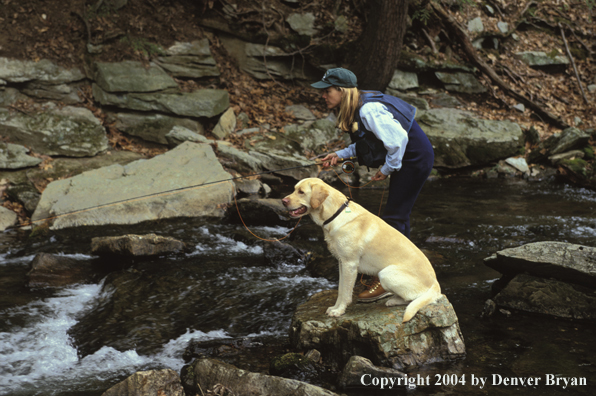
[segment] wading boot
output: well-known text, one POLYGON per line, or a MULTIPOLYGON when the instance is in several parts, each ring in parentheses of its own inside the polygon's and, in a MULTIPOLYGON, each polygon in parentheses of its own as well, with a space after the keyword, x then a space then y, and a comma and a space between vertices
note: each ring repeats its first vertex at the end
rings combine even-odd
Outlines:
POLYGON ((358 295, 358 302, 367 303, 376 301, 389 296, 393 296, 393 293, 385 290, 381 285, 379 279, 375 277, 372 281, 372 283, 368 286, 368 290, 363 292, 358 295))

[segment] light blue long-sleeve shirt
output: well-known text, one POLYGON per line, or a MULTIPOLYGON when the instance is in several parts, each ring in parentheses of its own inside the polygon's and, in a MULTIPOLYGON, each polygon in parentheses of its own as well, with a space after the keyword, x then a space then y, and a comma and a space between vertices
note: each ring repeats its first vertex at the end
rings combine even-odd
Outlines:
MULTIPOLYGON (((401 170, 402 161, 408 141, 408 137, 407 133, 401 125, 388 110, 385 105, 379 102, 370 102, 365 104, 360 108, 359 113, 363 124, 365 128, 374 133, 377 138, 382 141, 387 151, 385 163, 380 169, 383 174, 388 176, 395 171, 401 170)), ((354 143, 343 149, 336 152, 339 158, 356 157, 356 151, 354 143)))

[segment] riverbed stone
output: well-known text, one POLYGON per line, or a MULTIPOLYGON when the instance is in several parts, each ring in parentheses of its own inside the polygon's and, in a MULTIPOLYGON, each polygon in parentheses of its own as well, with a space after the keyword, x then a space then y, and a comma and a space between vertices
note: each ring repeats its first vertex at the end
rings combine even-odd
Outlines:
POLYGON ((0 57, 0 79, 10 83, 20 83, 34 81, 55 84, 63 84, 83 80, 86 76, 79 68, 72 68, 68 69, 57 65, 49 60, 43 59, 37 62, 33 61, 23 61, 4 57, 0 57))
POLYGON ((234 169, 239 172, 259 172, 262 168, 263 165, 261 161, 254 156, 247 152, 239 149, 230 144, 229 142, 222 141, 217 144, 217 155, 225 161, 225 165, 234 169))
POLYGON ((220 384, 227 388, 236 396, 249 396, 253 395, 268 396, 290 395, 299 396, 332 396, 337 394, 326 389, 297 380, 284 378, 241 370, 229 364, 211 358, 201 358, 196 360, 189 366, 184 368, 182 376, 185 386, 191 385, 193 391, 197 389, 212 390, 216 385, 220 384))
POLYGON ((27 274, 28 283, 28 287, 62 287, 73 284, 89 282, 94 278, 95 272, 90 260, 78 260, 74 258, 61 255, 45 253, 41 253, 36 255, 31 264, 30 270, 27 274))
POLYGON ((224 206, 231 202, 234 191, 233 182, 226 183, 231 177, 218 162, 210 145, 185 142, 174 149, 148 160, 135 161, 126 165, 114 165, 87 172, 68 179, 54 181, 47 186, 32 219, 39 220, 58 215, 51 228, 56 229, 87 225, 124 224, 134 224, 144 221, 178 217, 224 216, 224 206))
POLYGON ((444 295, 434 303, 424 307, 407 323, 401 324, 406 306, 387 307, 384 300, 368 304, 354 304, 349 306, 345 314, 338 318, 331 318, 325 314, 327 308, 334 305, 337 297, 337 290, 330 290, 315 294, 306 302, 298 306, 294 314, 290 328, 290 343, 297 350, 307 350, 315 348, 321 352, 326 363, 338 368, 343 366, 355 355, 368 358, 376 365, 394 368, 400 370, 438 362, 455 360, 465 357, 465 347, 457 317, 448 299, 444 295))
POLYGON ((571 151, 559 154, 549 156, 548 159, 551 163, 554 166, 558 165, 561 161, 565 160, 569 160, 580 159, 584 158, 585 154, 583 151, 579 150, 573 150, 571 151))
POLYGON ((562 242, 546 241, 531 243, 514 248, 510 248, 499 251, 484 260, 485 264, 505 275, 512 276, 522 273, 527 273, 531 275, 546 278, 551 278, 584 286, 596 288, 596 248, 592 247, 562 242))
POLYGON ((523 173, 527 173, 529 172, 529 168, 527 163, 524 157, 510 157, 505 160, 505 162, 509 165, 513 167, 517 170, 523 173))
POLYGON ((21 145, 9 143, 0 142, 0 168, 9 169, 16 169, 29 167, 37 165, 43 161, 39 158, 38 158, 27 155, 30 150, 21 145))
POLYGON ((523 144, 523 132, 518 124, 508 121, 498 121, 479 119, 468 112, 452 109, 432 109, 425 111, 418 111, 416 119, 432 143, 435 154, 435 166, 451 168, 458 168, 473 165, 485 165, 506 158, 517 155, 520 148, 523 144))
POLYGON ((292 220, 288 214, 287 208, 282 204, 280 199, 264 198, 242 198, 237 201, 237 208, 231 209, 228 213, 228 220, 231 222, 241 223, 240 216, 245 224, 254 226, 261 225, 273 225, 288 226, 288 222, 292 220))
POLYGON ((493 299, 498 307, 548 315, 570 319, 589 320, 596 319, 596 289, 564 282, 556 279, 547 279, 524 274, 519 274, 512 279, 503 290, 498 293, 493 299))
POLYGON ((174 77, 193 78, 211 77, 220 75, 220 71, 215 60, 212 55, 209 45, 209 40, 206 38, 190 42, 177 42, 166 50, 164 56, 160 56, 154 61, 160 66, 170 75, 174 77))
POLYGON ((177 126, 185 128, 193 132, 204 135, 204 127, 197 121, 185 118, 175 117, 159 114, 127 113, 118 113, 113 116, 116 120, 115 126, 118 130, 131 135, 139 137, 145 140, 165 145, 169 143, 166 135, 171 132, 173 128, 177 126))
POLYGON ((391 368, 375 366, 370 360, 360 356, 352 356, 347 363, 340 374, 338 382, 339 388, 344 389, 350 387, 363 387, 362 380, 364 375, 369 375, 368 379, 377 378, 393 378, 397 381, 406 378, 403 372, 391 368))
POLYGON ((193 117, 214 117, 224 112, 229 106, 229 95, 226 90, 208 89, 200 89, 194 92, 174 93, 131 93, 113 94, 103 90, 99 85, 93 83, 93 97, 101 104, 107 106, 114 106, 125 109, 144 111, 155 111, 182 116, 193 117))
POLYGON ((147 66, 137 61, 124 61, 115 63, 103 62, 99 62, 95 63, 95 81, 104 91, 112 93, 135 92, 139 93, 144 92, 152 92, 161 91, 169 89, 178 89, 178 86, 174 79, 170 76, 161 68, 151 61, 147 66))
POLYGON ((146 396, 150 395, 161 396, 186 396, 179 376, 175 371, 169 369, 156 370, 136 372, 125 380, 115 385, 102 394, 102 396, 146 396))
POLYGON ((155 234, 137 235, 127 235, 112 237, 96 237, 91 240, 91 250, 93 254, 100 255, 140 256, 154 256, 180 252, 186 250, 186 244, 183 242, 170 237, 159 236, 155 234))
POLYGON ((8 228, 13 226, 18 223, 17 222, 18 218, 16 213, 13 211, 6 208, 2 206, 0 206, 0 231, 4 231, 8 228))

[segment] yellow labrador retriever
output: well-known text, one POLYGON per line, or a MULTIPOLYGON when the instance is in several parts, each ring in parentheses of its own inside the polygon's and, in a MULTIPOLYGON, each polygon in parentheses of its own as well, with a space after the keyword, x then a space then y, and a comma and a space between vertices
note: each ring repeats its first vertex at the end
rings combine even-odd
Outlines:
POLYGON ((316 178, 306 178, 297 183, 293 193, 282 199, 282 203, 288 208, 290 216, 296 218, 309 215, 316 224, 322 226, 329 251, 339 260, 339 280, 338 297, 334 306, 328 308, 326 312, 329 316, 338 317, 344 314, 347 307, 352 301, 352 293, 358 272, 370 275, 377 275, 384 289, 395 293, 385 304, 391 306, 408 304, 403 319, 403 323, 408 322, 422 307, 435 301, 442 293, 433 268, 424 254, 407 238, 380 218, 374 215, 355 202, 349 201, 344 194, 316 178))

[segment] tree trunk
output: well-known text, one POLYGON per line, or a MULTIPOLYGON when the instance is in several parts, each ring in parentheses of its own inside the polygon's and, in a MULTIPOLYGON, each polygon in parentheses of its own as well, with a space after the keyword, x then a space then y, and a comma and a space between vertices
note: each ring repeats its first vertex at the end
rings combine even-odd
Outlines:
POLYGON ((358 87, 362 90, 384 90, 391 80, 399 58, 406 30, 407 18, 408 0, 368 0, 366 4, 368 20, 364 31, 357 42, 355 53, 348 55, 348 68, 355 73, 358 79, 358 87))

